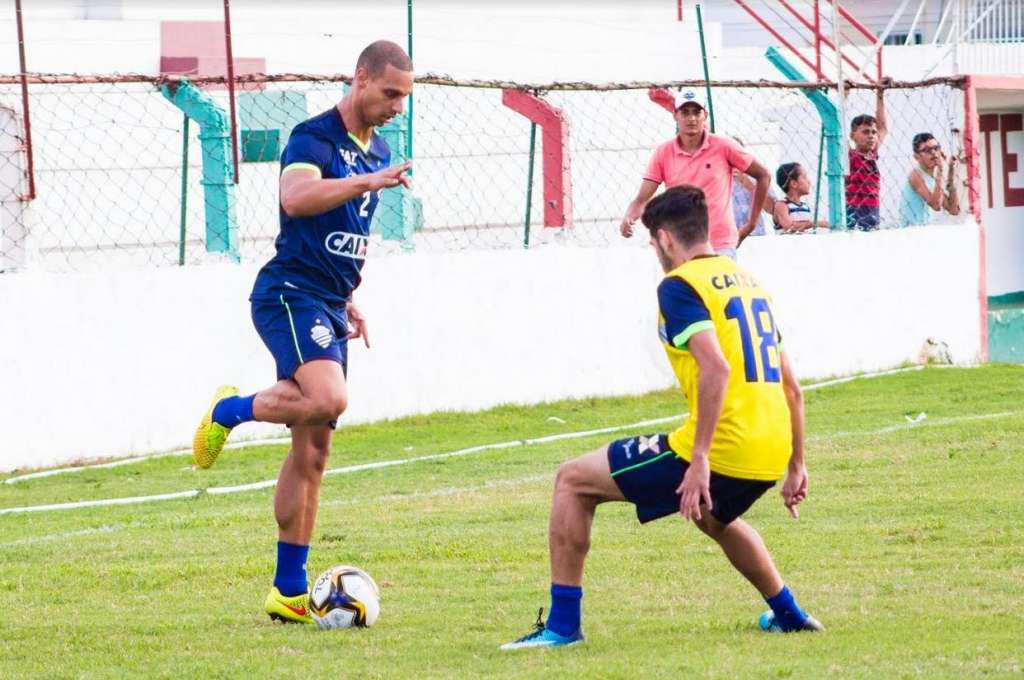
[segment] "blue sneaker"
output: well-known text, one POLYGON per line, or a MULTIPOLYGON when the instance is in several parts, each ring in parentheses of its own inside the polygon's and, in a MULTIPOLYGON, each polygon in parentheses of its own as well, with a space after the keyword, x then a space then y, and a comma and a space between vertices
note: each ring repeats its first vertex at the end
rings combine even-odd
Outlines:
POLYGON ((563 636, 547 628, 542 619, 543 608, 539 611, 534 631, 514 641, 501 645, 500 649, 505 651, 529 648, 548 648, 572 645, 583 642, 585 638, 580 628, 569 636, 563 636))
POLYGON ((808 615, 800 628, 789 630, 783 629, 775 620, 775 616, 773 611, 769 610, 760 615, 758 621, 759 627, 766 632, 792 632, 805 631, 820 632, 825 630, 824 626, 812 616, 808 615))

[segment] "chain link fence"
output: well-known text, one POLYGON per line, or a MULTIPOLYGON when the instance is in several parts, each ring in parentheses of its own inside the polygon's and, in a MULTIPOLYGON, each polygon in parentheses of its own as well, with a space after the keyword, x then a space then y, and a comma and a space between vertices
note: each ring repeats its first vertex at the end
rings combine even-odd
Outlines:
MULTIPOLYGON (((153 76, 33 76, 28 87, 35 197, 28 197, 28 154, 20 84, 11 76, 0 80, 0 270, 82 271, 90 268, 176 266, 222 260, 256 262, 269 258, 278 229, 279 157, 293 125, 336 104, 345 95, 345 78, 309 76, 249 77, 238 83, 238 176, 235 184, 230 139, 229 95, 222 81, 192 82, 207 120, 190 119, 167 97, 166 82, 153 76)), ((416 84, 412 124, 413 193, 389 189, 375 216, 372 253, 538 247, 560 242, 584 246, 639 245, 645 238, 621 239, 617 225, 638 187, 654 148, 675 135, 675 120, 649 94, 652 88, 674 89, 683 83, 551 84, 460 82, 427 77, 416 84), (547 131, 507 105, 508 91, 518 92, 550 113, 559 130, 547 131)), ((821 118, 807 96, 789 83, 732 82, 712 84, 716 133, 738 137, 772 173, 781 162, 803 163, 814 185, 808 202, 824 220, 829 214, 821 118)), ((900 195, 913 161, 911 139, 917 132, 932 132, 947 151, 959 155, 965 103, 958 81, 900 83, 885 93, 890 133, 880 152, 883 227, 897 226, 900 195)), ((875 112, 875 90, 857 88, 847 94, 846 116, 875 112)), ((403 120, 382 130, 396 157, 407 153, 409 129, 403 120)), ((957 185, 964 191, 963 163, 957 185)), ((843 122, 843 148, 849 129, 843 122)))

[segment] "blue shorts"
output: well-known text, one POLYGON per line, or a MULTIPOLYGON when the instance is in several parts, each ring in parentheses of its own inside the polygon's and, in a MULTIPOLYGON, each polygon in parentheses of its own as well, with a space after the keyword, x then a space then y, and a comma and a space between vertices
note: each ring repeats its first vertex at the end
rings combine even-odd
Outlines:
MULTIPOLYGON (((645 523, 679 512, 681 498, 676 492, 690 464, 678 456, 669 446, 667 435, 659 434, 616 440, 609 445, 608 458, 611 474, 627 501, 635 505, 639 522, 645 523)), ((722 524, 728 524, 744 514, 775 482, 743 479, 722 475, 711 471, 709 488, 712 501, 711 515, 722 524)))
POLYGON ((880 211, 878 207, 856 206, 847 206, 847 227, 852 230, 871 231, 878 230, 880 223, 880 211))
POLYGON ((332 307, 314 297, 292 293, 284 293, 274 302, 262 300, 252 302, 251 311, 254 326, 275 360, 278 380, 291 379, 300 365, 308 361, 318 359, 328 359, 336 361, 347 371, 347 343, 348 325, 345 310, 332 307))

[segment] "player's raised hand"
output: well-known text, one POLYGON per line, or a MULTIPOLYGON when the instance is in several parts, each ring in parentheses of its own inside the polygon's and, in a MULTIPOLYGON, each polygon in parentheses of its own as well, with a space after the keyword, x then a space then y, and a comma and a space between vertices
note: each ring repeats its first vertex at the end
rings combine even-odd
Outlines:
POLYGON ((806 499, 807 495, 808 481, 806 466, 801 465, 797 468, 789 468, 786 479, 780 492, 783 498, 786 507, 794 519, 799 517, 797 506, 806 499))
POLYGON ((697 521, 702 518, 700 509, 701 501, 705 504, 710 512, 712 501, 709 488, 710 474, 708 459, 706 455, 698 455, 694 454, 682 482, 675 492, 680 495, 680 511, 684 519, 697 521))
POLYGON ((370 185, 370 190, 375 191, 380 189, 396 187, 400 185, 411 190, 411 179, 407 173, 412 167, 412 161, 407 161, 398 165, 388 167, 371 174, 367 175, 370 185))
POLYGON ((350 339, 362 338, 366 347, 369 348, 370 344, 366 318, 356 305, 351 301, 346 304, 346 309, 349 325, 349 331, 347 337, 350 339))

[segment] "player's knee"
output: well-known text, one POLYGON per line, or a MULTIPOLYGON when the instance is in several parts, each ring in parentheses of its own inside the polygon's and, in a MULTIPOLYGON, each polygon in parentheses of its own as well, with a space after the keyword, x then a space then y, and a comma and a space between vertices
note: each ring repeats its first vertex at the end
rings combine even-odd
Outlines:
POLYGON ((555 482, 555 493, 579 493, 585 481, 585 474, 581 466, 577 460, 570 460, 561 464, 556 475, 555 482))
POLYGON ((333 421, 340 417, 347 407, 347 394, 343 391, 320 394, 312 398, 309 413, 310 420, 318 422, 328 422, 333 421))

